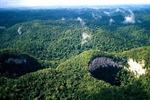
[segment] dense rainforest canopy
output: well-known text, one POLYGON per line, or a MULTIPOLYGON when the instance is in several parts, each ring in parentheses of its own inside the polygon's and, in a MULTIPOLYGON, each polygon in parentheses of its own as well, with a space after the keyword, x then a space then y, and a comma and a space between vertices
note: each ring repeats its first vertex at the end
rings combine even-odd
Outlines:
POLYGON ((0 9, 0 82, 0 99, 3 100, 29 99, 66 100, 124 100, 148 100, 150 97, 150 67, 150 9, 146 6, 140 8, 124 6, 126 7, 98 8, 80 8, 82 9, 75 8, 47 9, 0 9), (138 72, 130 71, 131 67, 132 67, 129 62, 133 58, 133 65, 138 69, 141 65, 142 67, 143 74, 138 75, 138 72))

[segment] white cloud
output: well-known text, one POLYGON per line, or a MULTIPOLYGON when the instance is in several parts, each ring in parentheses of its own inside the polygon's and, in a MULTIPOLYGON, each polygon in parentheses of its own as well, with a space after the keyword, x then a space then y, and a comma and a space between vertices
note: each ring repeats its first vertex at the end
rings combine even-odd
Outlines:
POLYGON ((76 19, 81 22, 82 22, 82 19, 79 17, 76 19))
POLYGON ((0 29, 7 29, 3 26, 0 26, 0 29))
POLYGON ((121 10, 118 8, 117 7, 116 12, 119 12, 121 10))
POLYGON ((98 19, 103 17, 101 15, 92 13, 92 18, 94 18, 95 20, 98 19))
POLYGON ((19 35, 22 34, 22 30, 21 32, 22 27, 19 27, 17 31, 19 35))
POLYGON ((104 13, 108 16, 110 16, 110 12, 104 11, 104 13))
POLYGON ((81 21, 80 22, 82 25, 82 27, 85 26, 85 22, 79 17, 75 20, 81 21))
POLYGON ((90 7, 93 9, 98 10, 100 8, 98 7, 90 7))
POLYGON ((65 20, 65 18, 61 18, 61 20, 65 20))
POLYGON ((109 25, 112 25, 113 22, 116 22, 111 18, 109 21, 109 25))
POLYGON ((138 23, 142 23, 142 21, 141 20, 137 20, 138 23))
POLYGON ((114 11, 117 12, 125 13, 125 11, 118 8, 114 11))
POLYGON ((88 41, 91 37, 91 35, 87 34, 89 33, 83 32, 82 35, 82 42, 81 43, 82 45, 88 42, 88 41))
POLYGON ((129 9, 130 15, 129 16, 125 16, 125 20, 122 22, 125 24, 129 24, 127 23, 134 24, 135 22, 135 17, 134 13, 130 10, 129 9))

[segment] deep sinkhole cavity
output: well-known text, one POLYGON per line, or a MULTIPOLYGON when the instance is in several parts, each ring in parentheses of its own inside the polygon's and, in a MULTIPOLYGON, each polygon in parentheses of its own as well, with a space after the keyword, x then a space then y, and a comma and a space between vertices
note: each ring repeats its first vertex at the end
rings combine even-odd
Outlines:
POLYGON ((100 80, 102 80, 106 82, 108 82, 112 85, 118 85, 122 84, 120 82, 120 80, 116 79, 116 76, 119 71, 124 67, 122 63, 123 62, 114 61, 112 58, 108 57, 98 57, 94 58, 90 63, 89 66, 89 70, 91 74, 94 78, 96 78, 100 80))

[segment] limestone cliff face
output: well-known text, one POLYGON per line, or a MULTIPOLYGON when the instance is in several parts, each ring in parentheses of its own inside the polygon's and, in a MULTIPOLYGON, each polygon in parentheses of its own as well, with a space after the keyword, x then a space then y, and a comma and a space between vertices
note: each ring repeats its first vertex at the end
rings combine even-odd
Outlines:
POLYGON ((97 57, 99 58, 95 58, 91 63, 89 66, 90 71, 93 71, 97 69, 98 68, 102 67, 102 68, 107 67, 111 68, 109 67, 113 67, 116 68, 114 67, 119 68, 123 68, 124 66, 123 67, 122 62, 115 62, 112 58, 104 57, 97 57))
POLYGON ((123 62, 117 62, 112 59, 113 58, 103 57, 98 57, 94 59, 89 65, 89 71, 91 72, 92 76, 98 79, 108 82, 113 85, 120 85, 120 81, 118 80, 116 80, 116 76, 119 71, 124 67, 122 63, 123 62))
POLYGON ((12 62, 16 64, 19 64, 26 63, 26 58, 10 58, 7 60, 5 60, 5 63, 12 63, 12 62))

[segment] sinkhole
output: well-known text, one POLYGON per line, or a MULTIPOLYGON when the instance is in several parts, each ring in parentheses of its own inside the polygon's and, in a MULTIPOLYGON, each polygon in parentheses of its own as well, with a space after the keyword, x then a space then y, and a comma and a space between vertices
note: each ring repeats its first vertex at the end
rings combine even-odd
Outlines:
POLYGON ((89 65, 89 70, 91 74, 94 78, 96 78, 100 80, 102 80, 106 82, 108 82, 112 85, 119 85, 121 84, 120 80, 117 79, 116 76, 119 71, 124 67, 121 61, 120 62, 116 61, 112 58, 108 57, 97 57, 91 61, 89 65))

